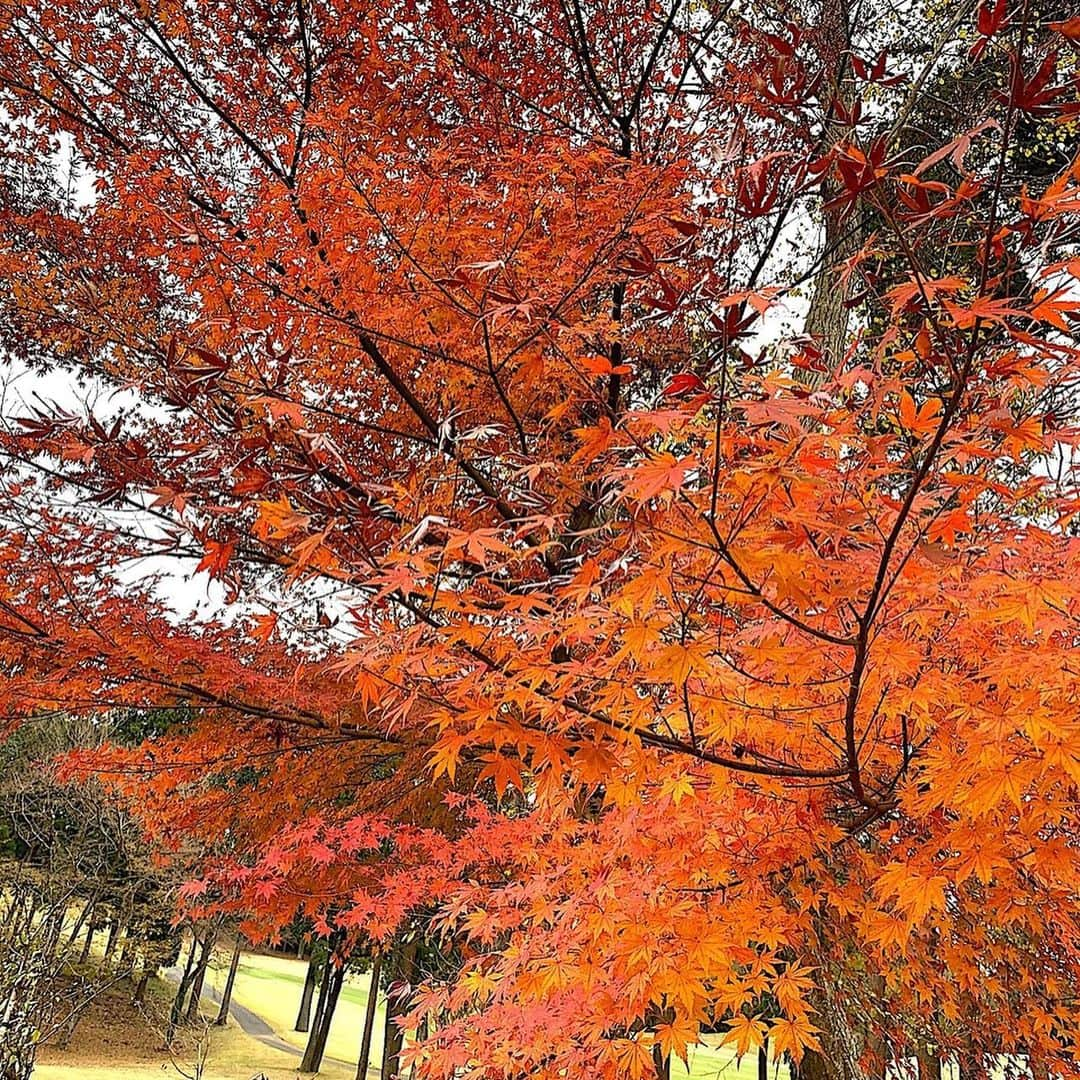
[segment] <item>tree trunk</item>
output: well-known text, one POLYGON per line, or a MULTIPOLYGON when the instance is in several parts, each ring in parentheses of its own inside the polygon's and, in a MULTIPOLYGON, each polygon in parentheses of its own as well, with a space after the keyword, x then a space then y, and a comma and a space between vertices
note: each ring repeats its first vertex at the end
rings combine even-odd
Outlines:
POLYGON ((142 1005, 145 1001, 146 993, 150 976, 150 971, 144 968, 141 974, 133 995, 132 1000, 133 1004, 142 1005))
POLYGON ((941 1062, 935 1049, 926 1044, 920 1043, 916 1049, 917 1069, 918 1080, 941 1080, 941 1062))
POLYGON ((63 924, 66 912, 62 906, 58 906, 50 917, 48 931, 44 945, 44 949, 52 956, 62 955, 61 945, 63 936, 63 924))
POLYGON ((830 1071, 826 1058, 819 1052, 812 1050, 806 1050, 798 1067, 798 1080, 835 1080, 830 1071))
POLYGON ((87 935, 89 936, 89 926, 91 925, 96 901, 91 899, 84 904, 68 939, 66 948, 69 952, 74 950, 76 942, 84 927, 87 927, 87 935))
POLYGON ((313 1024, 313 1029, 317 1029, 321 1023, 321 1019, 329 999, 332 970, 332 953, 328 953, 323 962, 321 970, 321 979, 313 1024))
POLYGON ((199 1010, 206 972, 212 956, 216 941, 216 930, 212 928, 207 932, 192 983, 191 996, 187 1009, 186 1018, 189 1023, 195 1021, 199 1014, 199 1010))
POLYGON ((981 1054, 969 1047, 958 1055, 958 1080, 983 1080, 985 1073, 981 1054))
POLYGON ((319 962, 313 951, 309 958, 300 1004, 294 1030, 300 1032, 306 1032, 310 1031, 311 1015, 311 1006, 319 976, 319 962))
POLYGON ((18 906, 18 900, 16 896, 12 896, 4 912, 2 920, 0 923, 0 933, 6 937, 14 922, 18 906))
POLYGON ((877 1008, 870 1008, 865 1029, 865 1043, 874 1080, 885 1080, 889 1055, 888 1045, 882 1031, 883 1022, 886 1009, 886 998, 887 990, 884 977, 880 975, 873 975, 870 980, 872 1000, 877 1003, 877 1008))
POLYGON ((227 1023, 234 983, 238 967, 241 947, 241 937, 237 934, 229 970, 221 1001, 218 1015, 215 1022, 217 1026, 225 1026, 227 1023))
POLYGON ((88 961, 96 928, 91 917, 87 927, 87 931, 79 961, 80 965, 86 964, 88 961))
POLYGON ((377 954, 373 957, 368 1000, 366 1006, 361 1045, 356 1074, 356 1080, 367 1080, 367 1075, 369 1064, 374 1022, 376 1012, 381 968, 383 959, 381 954, 377 954))
POLYGON ((105 949, 103 956, 103 966, 108 966, 109 962, 113 955, 117 942, 120 927, 118 920, 114 919, 109 922, 108 934, 105 949))
POLYGON ((670 1080, 670 1056, 664 1054, 659 1044, 654 1044, 652 1051, 656 1080, 670 1080))
MULTIPOLYGON (((847 305, 851 290, 841 283, 837 270, 858 250, 857 219, 858 207, 839 206, 823 207, 824 229, 821 263, 814 280, 812 297, 804 328, 805 335, 813 339, 821 354, 821 363, 825 370, 830 371, 843 356, 850 315, 847 305)), ((849 32, 849 6, 847 0, 834 0, 821 5, 822 62, 832 77, 834 93, 845 106, 850 107, 852 96, 850 78, 845 76, 848 52, 851 47, 849 32)), ((826 203, 841 194, 842 188, 835 180, 825 179, 821 187, 822 204, 826 203)), ((830 145, 844 134, 845 128, 835 119, 826 128, 826 141, 830 145)), ((815 387, 821 380, 824 372, 806 372, 806 381, 815 387)))
MULTIPOLYGON (((393 1021, 407 1010, 407 1002, 404 994, 388 995, 386 1013, 386 1021, 381 1072, 381 1080, 394 1080, 399 1075, 401 1050, 403 1045, 404 1031, 393 1021)), ((417 942, 413 939, 403 948, 398 974, 401 981, 411 984, 414 980, 417 950, 417 942)))
POLYGON ((166 1037, 167 1043, 171 1044, 174 1036, 183 1014, 184 1002, 189 988, 191 984, 192 970, 198 945, 198 941, 193 932, 191 948, 170 1011, 166 1037))
POLYGON ((319 1071, 324 1053, 330 1028, 345 976, 345 964, 335 965, 332 954, 327 957, 323 988, 316 1020, 314 1024, 299 1068, 300 1072, 315 1073, 319 1071))
POLYGON ((757 1072, 758 1080, 768 1080, 768 1040, 766 1039, 758 1051, 757 1072))

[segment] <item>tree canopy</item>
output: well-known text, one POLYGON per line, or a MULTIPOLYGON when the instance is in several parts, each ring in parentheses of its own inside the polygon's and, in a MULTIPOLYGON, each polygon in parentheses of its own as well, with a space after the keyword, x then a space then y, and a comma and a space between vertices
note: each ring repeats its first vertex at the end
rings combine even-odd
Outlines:
POLYGON ((0 317, 10 372, 0 436, 0 707, 13 725, 44 711, 179 710, 141 745, 68 755, 68 769, 96 772, 132 794, 146 829, 163 845, 227 837, 184 893, 190 909, 243 912, 247 932, 272 934, 302 910, 321 932, 381 945, 415 920, 457 957, 412 988, 410 1028, 426 1019, 429 1036, 406 1053, 422 1077, 641 1076, 714 1029, 743 1053, 767 1041, 774 1056, 820 1051, 845 1076, 928 1045, 966 1055, 1013 1053, 1065 1073, 1079 1056, 1080 922, 1077 917, 1080 557, 1075 475, 1078 291, 1077 25, 1030 1, 928 6, 597 0, 272 1, 31 0, 0 19, 0 317), (172 564, 213 595, 214 616, 189 618, 162 594, 172 564), (1021 169, 1019 148, 1055 147, 1050 167, 1021 169), (935 107, 949 81, 971 89, 960 108, 935 107))

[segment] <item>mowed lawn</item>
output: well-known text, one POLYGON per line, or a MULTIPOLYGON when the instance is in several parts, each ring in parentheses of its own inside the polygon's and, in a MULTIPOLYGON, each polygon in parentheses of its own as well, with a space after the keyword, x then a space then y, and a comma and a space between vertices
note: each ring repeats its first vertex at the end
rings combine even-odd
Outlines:
MULTIPOLYGON (((234 989, 234 1000, 266 1020, 281 1038, 300 1048, 305 1045, 306 1035, 293 1030, 307 966, 306 962, 283 956, 244 953, 241 957, 234 989)), ((349 974, 333 1020, 327 1047, 327 1056, 337 1062, 327 1062, 328 1069, 338 1062, 355 1062, 358 1055, 370 982, 366 974, 349 974)), ((757 1080, 757 1056, 749 1055, 738 1063, 731 1049, 718 1047, 718 1037, 708 1037, 707 1043, 689 1051, 689 1071, 679 1060, 672 1063, 672 1080, 757 1080)), ((381 1060, 385 1011, 380 1001, 376 1017, 371 1063, 376 1066, 381 1060)), ((212 973, 213 984, 219 988, 224 985, 229 957, 221 956, 212 973)), ((769 1080, 787 1080, 787 1068, 770 1065, 769 1080)))
MULTIPOLYGON (((142 1080, 181 1075, 174 1065, 190 1071, 189 1056, 181 1052, 174 1064, 162 1050, 160 1037, 148 1031, 132 1040, 116 1036, 140 1027, 140 1016, 129 1006, 130 987, 117 987, 111 1000, 101 1002, 100 1013, 81 1024, 72 1046, 65 1050, 44 1047, 35 1075, 38 1080, 142 1080)), ((293 1029, 308 964, 286 956, 242 953, 234 986, 233 1001, 256 1015, 273 1029, 278 1038, 302 1051, 308 1036, 293 1029)), ((203 1080, 246 1080, 262 1074, 269 1080, 295 1080, 300 1058, 242 1032, 234 1015, 226 1028, 210 1028, 211 1045, 203 1080)), ((320 1075, 325 1080, 354 1080, 369 989, 368 974, 349 974, 337 1006, 320 1075)), ((708 1037, 706 1044, 690 1050, 689 1070, 679 1060, 672 1063, 672 1080, 757 1080, 757 1060, 752 1055, 737 1063, 730 1048, 719 1048, 717 1037, 708 1037)), ((385 1012, 382 1002, 377 1007, 369 1079, 375 1080, 382 1053, 385 1012)), ((224 986, 231 955, 225 948, 216 955, 207 977, 207 983, 219 992, 224 986)), ((176 984, 155 979, 150 993, 163 1016, 176 984)), ((788 1080, 787 1068, 770 1066, 769 1080, 788 1080)), ((204 1014, 215 1018, 218 1008, 208 993, 204 997, 204 1014)))
MULTIPOLYGON (((302 1050, 307 1043, 307 1033, 295 1032, 294 1027, 308 963, 283 956, 244 953, 240 958, 232 999, 265 1020, 283 1040, 302 1050)), ((369 995, 369 979, 367 975, 350 973, 342 990, 331 1027, 326 1052, 328 1057, 355 1064, 359 1053, 364 1015, 369 995)), ((380 1002, 373 1032, 371 1064, 381 1063, 385 1012, 380 1002)), ((230 957, 221 954, 207 978, 219 990, 224 986, 230 957)))

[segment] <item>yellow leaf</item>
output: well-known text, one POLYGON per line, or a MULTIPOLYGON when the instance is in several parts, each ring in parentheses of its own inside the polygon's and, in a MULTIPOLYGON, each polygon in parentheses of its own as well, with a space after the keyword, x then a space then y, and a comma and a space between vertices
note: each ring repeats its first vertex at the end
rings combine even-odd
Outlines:
POLYGON ((751 1049, 760 1048, 764 1043, 766 1028, 765 1022, 755 1018, 740 1014, 729 1021, 729 1029, 722 1041, 722 1046, 734 1042, 737 1057, 742 1057, 751 1049))

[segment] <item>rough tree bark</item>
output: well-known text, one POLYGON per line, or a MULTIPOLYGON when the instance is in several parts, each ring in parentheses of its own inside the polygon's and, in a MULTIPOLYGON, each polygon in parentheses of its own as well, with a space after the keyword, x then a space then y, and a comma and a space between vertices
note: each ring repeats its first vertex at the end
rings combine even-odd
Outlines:
MULTIPOLYGON (((812 297, 804 328, 805 335, 812 338, 821 352, 822 366, 828 371, 843 355, 850 315, 847 305, 851 290, 841 282, 837 270, 859 249, 857 230, 849 207, 826 205, 840 193, 838 182, 827 178, 822 184, 823 239, 821 264, 814 278, 812 297)), ((847 103, 850 98, 850 88, 845 74, 850 43, 850 14, 847 0, 822 0, 819 28, 822 58, 831 73, 833 91, 840 102, 847 103)), ((836 122, 826 124, 825 141, 829 146, 844 134, 844 128, 836 122)), ((823 372, 807 372, 807 378, 813 385, 820 381, 823 372)))

